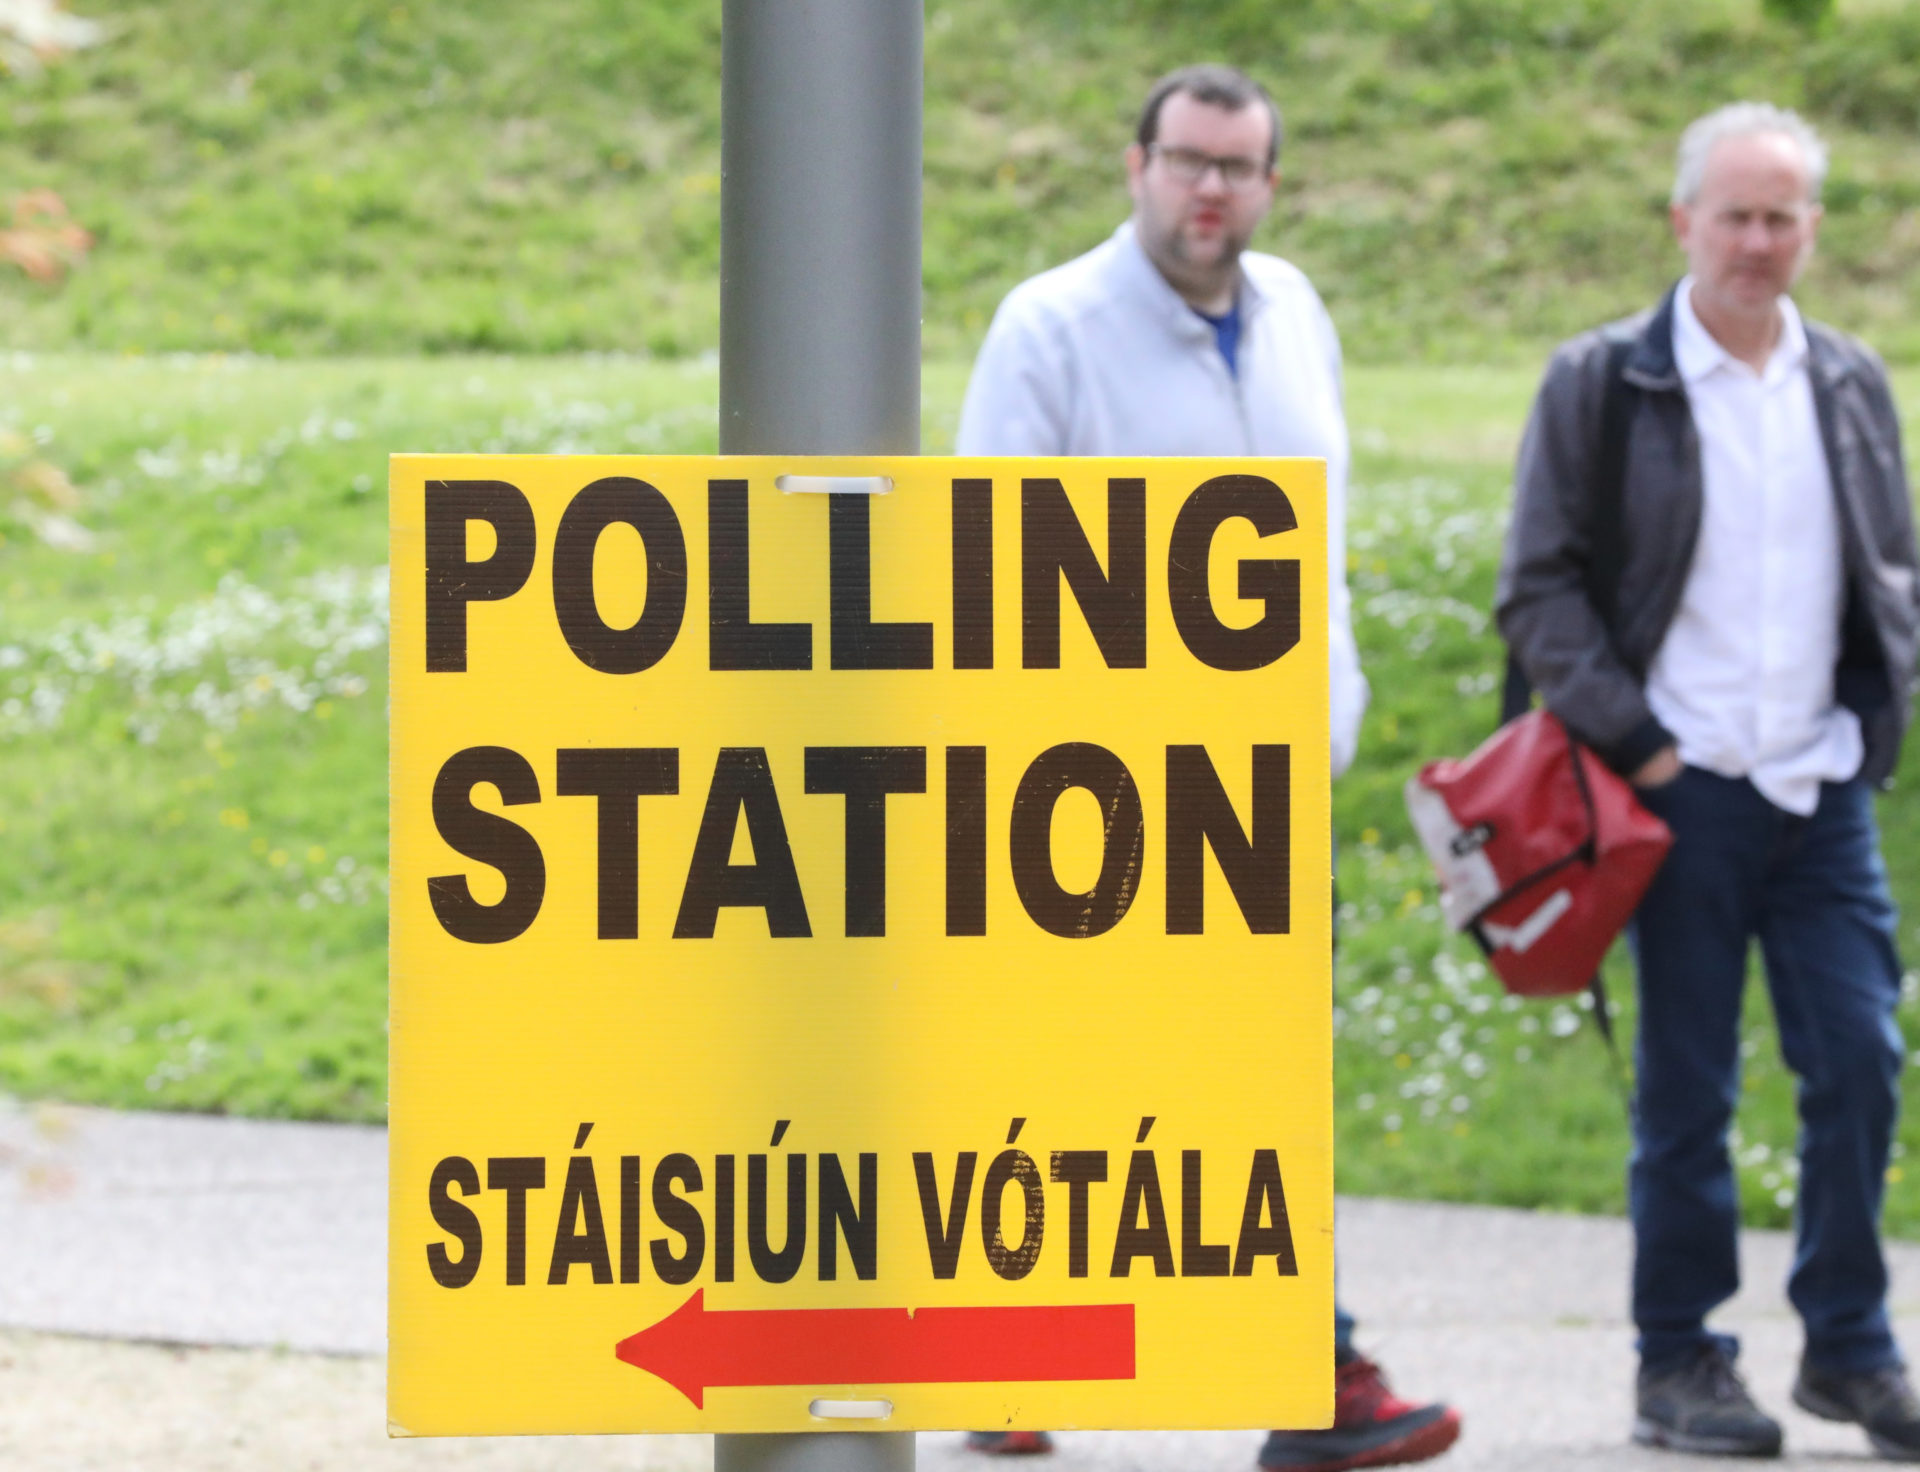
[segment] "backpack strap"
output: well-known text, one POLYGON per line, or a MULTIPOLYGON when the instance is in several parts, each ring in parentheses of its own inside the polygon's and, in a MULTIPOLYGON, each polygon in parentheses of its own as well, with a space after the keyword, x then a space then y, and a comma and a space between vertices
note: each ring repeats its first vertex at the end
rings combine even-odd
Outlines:
POLYGON ((1596 969, 1586 988, 1593 999, 1593 1015, 1595 1026, 1607 1048, 1613 1068, 1614 1081, 1623 1103, 1631 1130, 1635 1117, 1635 1109, 1629 1072, 1617 1040, 1612 1018, 1610 1001, 1601 970, 1596 969))

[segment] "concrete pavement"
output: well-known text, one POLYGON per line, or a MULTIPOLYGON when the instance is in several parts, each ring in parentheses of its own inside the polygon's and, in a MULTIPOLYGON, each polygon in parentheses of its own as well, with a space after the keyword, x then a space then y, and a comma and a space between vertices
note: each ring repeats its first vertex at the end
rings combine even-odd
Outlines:
MULTIPOLYGON (((383 1415, 385 1134, 377 1129, 25 1106, 0 1112, 0 1466, 37 1471, 293 1467, 639 1468, 695 1472, 710 1466, 710 1442, 690 1437, 387 1442, 383 1415)), ((1375 1200, 1343 1200, 1339 1224, 1343 1288, 1362 1321, 1362 1341, 1407 1393, 1450 1398, 1466 1416, 1466 1436, 1443 1465, 1455 1469, 1669 1469, 1696 1465, 1626 1445, 1633 1363, 1624 1311, 1629 1235, 1619 1220, 1375 1200)), ((1781 1292, 1790 1246, 1782 1233, 1748 1233, 1742 1247, 1748 1287, 1723 1318, 1746 1341, 1744 1364, 1757 1396, 1787 1421, 1790 1461, 1807 1466, 1858 1464, 1866 1453, 1859 1432, 1805 1418, 1787 1405, 1799 1331, 1781 1292)), ((1247 1472, 1258 1440, 1254 1433, 1077 1433, 1061 1437, 1057 1472, 1247 1472)), ((1920 1322, 1920 1246, 1893 1247, 1897 1316, 1920 1322)), ((918 1463, 928 1472, 980 1471, 949 1434, 921 1437, 918 1463)))
POLYGON ((385 1351, 386 1135, 379 1128, 28 1106, 0 1115, 0 1250, 15 1269, 0 1274, 0 1325, 115 1338, 372 1355, 385 1351))

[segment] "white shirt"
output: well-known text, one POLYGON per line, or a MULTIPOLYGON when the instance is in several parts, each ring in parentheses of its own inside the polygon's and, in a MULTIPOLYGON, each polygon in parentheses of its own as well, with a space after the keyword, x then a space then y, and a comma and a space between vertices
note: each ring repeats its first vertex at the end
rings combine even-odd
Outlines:
POLYGON ((1704 498, 1699 538, 1678 612, 1649 670, 1647 698, 1656 717, 1676 736, 1683 761, 1728 777, 1747 777, 1768 800, 1786 811, 1809 816, 1817 805, 1821 781, 1846 781, 1859 771, 1864 746, 1856 715, 1833 701, 1845 584, 1839 523, 1807 369, 1808 341, 1797 309, 1783 296, 1780 338, 1762 373, 1733 357, 1706 330, 1691 307, 1691 277, 1675 291, 1674 350, 1700 443, 1704 498))
POLYGON ((1213 327, 1190 308, 1147 258, 1127 224, 1089 253, 1021 284, 1002 302, 975 362, 961 416, 955 452, 963 455, 1296 456, 1324 458, 1327 463, 1332 769, 1336 776, 1352 762, 1368 694, 1354 639, 1345 569, 1345 503, 1349 448, 1342 401, 1340 345, 1330 318, 1306 276, 1288 262, 1267 254, 1243 252, 1237 378, 1219 351, 1213 327))

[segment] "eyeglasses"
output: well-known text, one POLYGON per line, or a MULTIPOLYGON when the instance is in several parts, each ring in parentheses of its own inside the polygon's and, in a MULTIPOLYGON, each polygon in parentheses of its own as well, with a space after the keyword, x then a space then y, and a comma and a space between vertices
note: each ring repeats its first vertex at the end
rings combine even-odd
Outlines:
POLYGON ((1268 171, 1263 161, 1243 156, 1216 156, 1191 148, 1153 144, 1148 147, 1149 154, 1159 159, 1174 178, 1185 185, 1198 185, 1210 170, 1217 169, 1223 184, 1230 190, 1244 189, 1265 178, 1268 171))

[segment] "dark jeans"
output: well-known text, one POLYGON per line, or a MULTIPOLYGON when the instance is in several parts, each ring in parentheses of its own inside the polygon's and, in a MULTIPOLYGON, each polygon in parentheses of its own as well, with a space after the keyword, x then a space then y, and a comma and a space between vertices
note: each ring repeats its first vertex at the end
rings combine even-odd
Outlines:
POLYGON ((1773 806, 1748 782, 1688 768, 1673 783, 1641 794, 1647 806, 1671 826, 1676 842, 1629 929, 1640 980, 1635 1145, 1629 1172, 1630 1208, 1636 1243, 1632 1293, 1642 1363, 1655 1368, 1691 1355, 1711 1340, 1738 1347, 1705 1329, 1706 1316, 1738 1289, 1736 1182, 1726 1138, 1739 1094, 1741 1002, 1750 940, 1758 936, 1785 1060, 1799 1080, 1800 1165, 1795 1258, 1787 1291, 1804 1324, 1807 1358, 1821 1368, 1852 1373, 1901 1363, 1884 1304, 1888 1283, 1877 1230, 1904 1048, 1894 1018, 1900 985, 1895 926, 1869 790, 1863 783, 1825 784, 1815 814, 1803 819, 1773 806))

